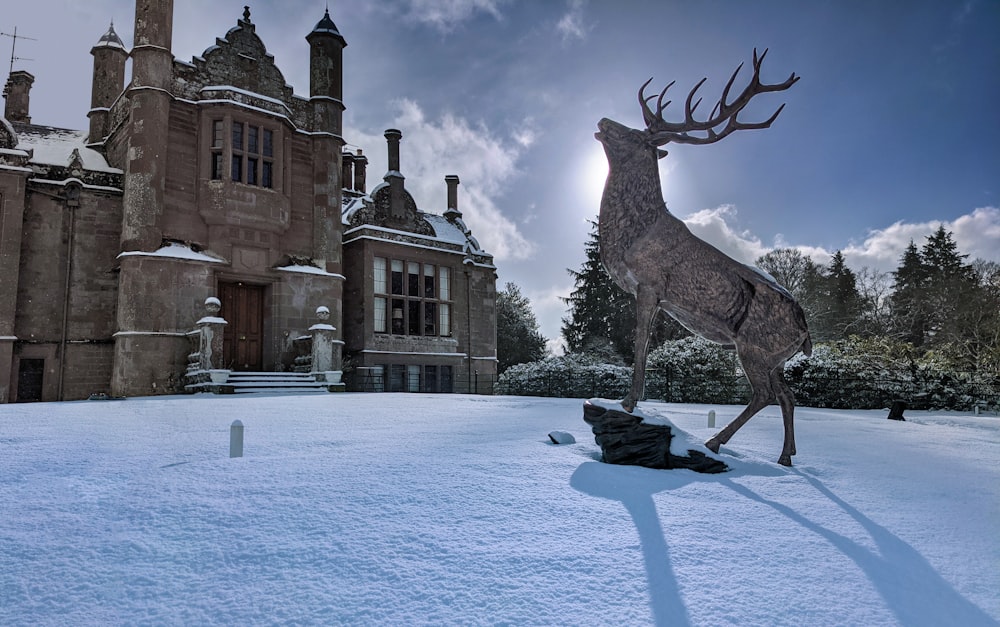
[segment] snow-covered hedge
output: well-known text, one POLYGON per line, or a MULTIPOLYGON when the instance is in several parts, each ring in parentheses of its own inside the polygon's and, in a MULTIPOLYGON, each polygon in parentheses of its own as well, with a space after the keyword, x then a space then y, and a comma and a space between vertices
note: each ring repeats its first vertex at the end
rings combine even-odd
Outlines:
MULTIPOLYGON (((956 372, 949 367, 947 360, 932 354, 915 358, 912 347, 882 338, 864 339, 855 337, 841 342, 816 345, 810 358, 798 353, 786 364, 785 377, 795 394, 798 405, 815 407, 869 409, 887 408, 895 399, 904 400, 913 408, 951 409, 968 411, 977 407, 996 410, 1000 404, 1000 374, 956 372)), ((749 387, 734 353, 697 336, 666 343, 652 352, 647 363, 646 398, 674 402, 740 404, 749 400, 749 387)), ((519 395, 622 398, 628 391, 632 368, 596 363, 584 356, 570 355, 512 367, 500 376, 495 393, 519 395)))
POLYGON ((720 345, 696 336, 693 336, 668 342, 651 352, 647 360, 646 397, 664 400, 669 402, 700 403, 721 403, 728 404, 745 402, 749 396, 749 387, 739 365, 735 351, 725 349, 720 345))
POLYGON ((631 382, 632 369, 627 367, 596 363, 581 355, 555 356, 534 362, 516 365, 509 368, 500 376, 495 387, 495 394, 562 397, 567 398, 622 398, 627 392, 631 382))

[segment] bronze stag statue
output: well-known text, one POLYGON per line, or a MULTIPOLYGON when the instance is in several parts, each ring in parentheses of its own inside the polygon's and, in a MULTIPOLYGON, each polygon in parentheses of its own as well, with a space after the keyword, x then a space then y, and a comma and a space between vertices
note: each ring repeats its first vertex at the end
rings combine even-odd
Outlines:
POLYGON ((718 142, 736 130, 769 128, 785 105, 764 122, 745 123, 736 118, 756 94, 786 90, 800 79, 794 73, 781 84, 763 84, 759 74, 766 51, 758 57, 756 49, 753 54, 753 74, 747 87, 730 103, 729 93, 743 64, 736 69, 709 117, 702 121, 694 117, 701 98, 691 104, 705 79, 696 84, 686 98, 683 121, 671 122, 664 120, 665 96, 671 82, 656 96, 645 97, 644 91, 652 79, 641 87, 638 94, 646 127, 638 131, 606 118, 600 121, 595 136, 603 145, 610 167, 600 206, 599 232, 602 263, 615 283, 636 297, 634 369, 631 388, 621 405, 630 414, 642 396, 649 338, 658 310, 663 310, 696 335, 735 349, 753 391, 749 405, 728 425, 704 444, 715 453, 754 415, 776 399, 780 406, 784 425, 784 443, 778 463, 789 466, 795 451, 793 422, 794 396, 782 377, 785 361, 800 351, 809 356, 812 348, 804 313, 788 291, 763 272, 736 261, 691 233, 685 224, 668 211, 662 197, 657 161, 668 153, 660 148, 670 142, 700 145, 718 142), (655 112, 649 105, 656 98, 655 112))

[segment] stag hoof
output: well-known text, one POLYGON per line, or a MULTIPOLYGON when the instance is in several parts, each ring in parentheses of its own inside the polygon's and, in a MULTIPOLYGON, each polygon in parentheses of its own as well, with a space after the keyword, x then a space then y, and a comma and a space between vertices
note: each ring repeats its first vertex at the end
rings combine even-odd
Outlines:
POLYGON ((720 448, 720 443, 717 439, 713 438, 705 442, 705 446, 714 453, 718 453, 720 448))
POLYGON ((781 455, 778 460, 778 464, 788 467, 792 467, 792 463, 790 455, 781 455))

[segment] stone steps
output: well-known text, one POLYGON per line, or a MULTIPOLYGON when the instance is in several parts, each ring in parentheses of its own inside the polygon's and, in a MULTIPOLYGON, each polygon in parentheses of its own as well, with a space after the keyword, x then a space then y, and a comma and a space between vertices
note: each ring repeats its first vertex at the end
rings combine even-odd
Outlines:
POLYGON ((331 384, 326 382, 316 381, 314 377, 307 373, 281 372, 231 372, 224 383, 213 383, 209 382, 186 385, 189 392, 211 392, 219 394, 248 394, 259 393, 263 394, 288 393, 300 394, 305 393, 324 393, 343 390, 343 384, 331 384))

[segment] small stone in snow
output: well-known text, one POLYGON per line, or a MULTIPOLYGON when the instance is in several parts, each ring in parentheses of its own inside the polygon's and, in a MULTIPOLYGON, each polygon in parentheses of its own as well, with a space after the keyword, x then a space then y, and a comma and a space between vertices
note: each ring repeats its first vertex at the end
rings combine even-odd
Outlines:
POLYGON ((553 431, 548 434, 551 441, 555 444, 574 444, 576 441, 573 435, 569 433, 561 431, 553 431))

